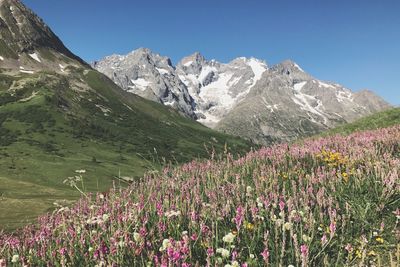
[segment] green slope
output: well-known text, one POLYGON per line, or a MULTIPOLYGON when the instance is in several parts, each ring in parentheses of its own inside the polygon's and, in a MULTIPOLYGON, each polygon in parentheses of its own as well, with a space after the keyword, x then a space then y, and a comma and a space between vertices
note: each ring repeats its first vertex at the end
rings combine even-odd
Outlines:
POLYGON ((41 72, 33 74, 8 75, 0 74, 0 228, 12 229, 22 224, 25 220, 30 221, 38 215, 55 208, 53 203, 62 200, 72 201, 80 195, 62 182, 68 177, 75 175, 75 170, 85 169, 84 183, 87 191, 105 191, 115 182, 118 186, 122 181, 113 178, 120 176, 141 177, 145 171, 158 169, 163 162, 181 163, 197 158, 208 157, 214 148, 218 153, 224 152, 226 143, 232 153, 242 153, 249 149, 251 144, 241 139, 216 132, 180 115, 174 110, 123 91, 102 74, 84 67, 80 68, 69 67, 69 76, 48 72, 41 72))
POLYGON ((321 134, 321 136, 325 136, 337 134, 341 134, 346 135, 357 131, 370 130, 381 128, 389 127, 400 123, 400 108, 394 108, 380 112, 374 114, 357 120, 351 123, 345 124, 335 128, 327 131, 321 134))

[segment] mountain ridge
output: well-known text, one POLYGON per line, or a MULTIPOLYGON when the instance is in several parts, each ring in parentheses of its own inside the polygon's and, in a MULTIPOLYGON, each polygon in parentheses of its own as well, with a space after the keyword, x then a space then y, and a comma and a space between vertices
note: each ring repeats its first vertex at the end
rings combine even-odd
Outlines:
MULTIPOLYGON (((364 91, 354 92, 334 82, 322 81, 305 72, 296 62, 289 59, 269 67, 265 61, 252 57, 238 57, 227 63, 221 63, 215 60, 207 60, 199 51, 183 58, 174 66, 170 64, 168 75, 158 76, 158 71, 150 72, 145 68, 137 70, 137 74, 154 80, 155 76, 160 77, 165 83, 172 85, 165 90, 173 90, 173 84, 164 81, 174 80, 180 84, 181 91, 190 96, 191 101, 176 101, 171 105, 181 111, 187 111, 186 115, 209 127, 246 138, 264 145, 268 145, 272 142, 287 141, 313 134, 332 128, 344 122, 350 122, 358 118, 391 107, 383 99, 370 91, 364 91), (271 114, 279 110, 281 115, 271 114)), ((119 69, 109 68, 114 64, 126 63, 127 58, 120 58, 113 62, 107 58, 99 61, 91 65, 105 74, 127 91, 127 86, 121 83, 113 77, 133 72, 131 68, 119 69)), ((146 85, 146 90, 154 92, 153 83, 143 79, 141 83, 146 85)), ((145 52, 150 57, 157 54, 146 48, 145 52)), ((134 67, 137 62, 130 62, 134 67)))

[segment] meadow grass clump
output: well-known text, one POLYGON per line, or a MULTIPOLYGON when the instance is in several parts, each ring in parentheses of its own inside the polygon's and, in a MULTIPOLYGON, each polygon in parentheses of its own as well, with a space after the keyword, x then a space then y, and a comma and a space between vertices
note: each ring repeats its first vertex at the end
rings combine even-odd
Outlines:
POLYGON ((283 144, 250 152, 237 160, 230 155, 218 160, 196 161, 177 167, 167 167, 160 173, 150 173, 126 189, 113 189, 106 193, 88 194, 72 207, 62 207, 51 214, 40 217, 36 225, 28 226, 12 234, 3 234, 0 238, 0 265, 21 266, 243 266, 396 266, 400 265, 399 231, 400 213, 400 126, 356 133, 348 136, 336 136, 304 141, 300 144, 283 144))

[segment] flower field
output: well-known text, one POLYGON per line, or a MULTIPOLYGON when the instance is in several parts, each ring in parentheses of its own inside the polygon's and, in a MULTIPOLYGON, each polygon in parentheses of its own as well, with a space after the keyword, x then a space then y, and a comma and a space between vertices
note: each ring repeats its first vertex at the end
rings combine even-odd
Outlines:
MULTIPOLYGON (((399 266, 400 262, 400 125, 389 128, 357 133, 344 137, 340 135, 313 140, 309 139, 297 144, 284 144, 251 152, 238 159, 229 154, 206 161, 196 161, 177 167, 165 168, 161 173, 150 173, 126 189, 116 189, 95 195, 83 195, 82 199, 72 207, 61 207, 53 213, 39 218, 38 224, 27 227, 13 234, 0 234, 0 266, 222 266, 399 266)), ((77 173, 72 184, 91 174, 77 173)))

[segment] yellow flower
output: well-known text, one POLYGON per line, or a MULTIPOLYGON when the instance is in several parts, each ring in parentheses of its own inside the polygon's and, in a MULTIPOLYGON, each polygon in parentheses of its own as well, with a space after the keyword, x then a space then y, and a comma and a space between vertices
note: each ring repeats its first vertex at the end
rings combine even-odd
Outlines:
POLYGON ((360 250, 356 250, 355 255, 356 253, 356 257, 361 258, 362 258, 362 254, 360 250))
POLYGON ((253 226, 255 225, 249 222, 248 222, 246 223, 245 224, 245 229, 249 231, 253 231, 255 226, 253 226))
POLYGON ((370 256, 376 256, 378 255, 374 252, 376 251, 371 250, 370 253, 369 251, 367 255, 370 256))
POLYGON ((343 172, 342 175, 343 180, 347 183, 349 180, 348 174, 345 172, 343 172))
POLYGON ((383 244, 384 243, 384 239, 381 237, 377 237, 376 240, 378 243, 383 244))

